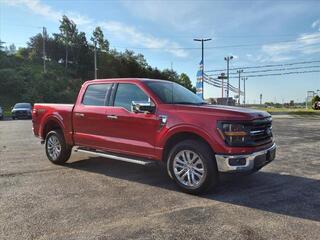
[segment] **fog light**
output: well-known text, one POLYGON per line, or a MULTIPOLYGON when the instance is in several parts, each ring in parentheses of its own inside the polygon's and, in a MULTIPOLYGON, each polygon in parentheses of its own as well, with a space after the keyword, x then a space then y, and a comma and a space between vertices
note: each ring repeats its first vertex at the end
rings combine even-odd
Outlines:
POLYGON ((232 158, 230 159, 229 160, 229 165, 232 166, 242 166, 246 164, 246 158, 232 158))

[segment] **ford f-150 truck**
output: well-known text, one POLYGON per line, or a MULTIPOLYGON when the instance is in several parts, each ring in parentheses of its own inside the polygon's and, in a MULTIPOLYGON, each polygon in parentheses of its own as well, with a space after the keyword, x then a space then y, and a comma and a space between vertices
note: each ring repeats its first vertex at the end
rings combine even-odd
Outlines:
POLYGON ((117 160, 146 165, 151 163, 160 162, 164 163, 169 175, 181 189, 188 193, 197 194, 204 192, 218 183, 220 173, 255 172, 270 162, 275 158, 276 146, 273 139, 272 130, 272 118, 267 112, 228 106, 216 106, 207 104, 195 94, 178 84, 164 80, 136 79, 131 79, 109 79, 88 81, 83 84, 74 105, 60 104, 35 104, 32 113, 34 134, 42 139, 48 159, 55 164, 62 164, 69 160, 73 146, 77 152, 83 152, 117 160))

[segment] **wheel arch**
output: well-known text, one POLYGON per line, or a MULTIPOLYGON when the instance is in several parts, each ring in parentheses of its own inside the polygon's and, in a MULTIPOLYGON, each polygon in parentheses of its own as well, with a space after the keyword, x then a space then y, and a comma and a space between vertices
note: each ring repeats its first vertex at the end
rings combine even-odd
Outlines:
POLYGON ((46 120, 41 131, 41 136, 44 140, 45 139, 47 135, 50 131, 59 129, 60 130, 63 132, 64 128, 64 126, 62 122, 56 117, 52 116, 51 116, 46 119, 46 120))
POLYGON ((177 143, 187 139, 192 139, 197 140, 204 143, 205 144, 210 148, 213 153, 215 152, 213 146, 214 143, 212 141, 208 135, 200 130, 196 130, 191 128, 185 128, 181 129, 177 129, 171 132, 163 142, 163 146, 162 159, 163 162, 167 162, 168 156, 173 146, 177 143))

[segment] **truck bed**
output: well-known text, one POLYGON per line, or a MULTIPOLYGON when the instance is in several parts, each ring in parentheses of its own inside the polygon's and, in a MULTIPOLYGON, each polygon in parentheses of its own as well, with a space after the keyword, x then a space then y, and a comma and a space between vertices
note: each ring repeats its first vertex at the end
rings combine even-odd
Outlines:
POLYGON ((72 104, 52 104, 36 103, 34 105, 32 114, 33 128, 34 135, 42 139, 44 139, 45 134, 47 126, 51 124, 51 120, 55 120, 55 123, 59 122, 61 129, 62 127, 67 142, 71 144, 73 143, 72 136, 72 113, 74 105, 72 104), (40 123, 46 123, 45 127, 40 123))

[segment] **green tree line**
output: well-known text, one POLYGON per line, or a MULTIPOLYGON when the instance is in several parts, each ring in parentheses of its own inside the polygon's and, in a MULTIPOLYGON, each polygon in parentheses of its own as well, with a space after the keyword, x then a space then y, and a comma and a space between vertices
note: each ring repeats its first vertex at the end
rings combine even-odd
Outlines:
POLYGON ((40 33, 30 38, 26 47, 20 48, 16 50, 14 44, 7 48, 5 48, 0 40, 0 105, 8 108, 17 102, 22 102, 73 103, 80 88, 83 82, 90 79, 94 79, 94 53, 96 50, 97 56, 97 78, 139 77, 143 78, 162 79, 179 83, 194 92, 196 92, 188 76, 183 73, 179 75, 176 71, 168 69, 160 70, 155 67, 150 66, 142 54, 137 54, 129 50, 122 52, 110 48, 109 42, 105 37, 100 27, 95 28, 89 41, 88 40, 85 33, 78 30, 76 24, 65 15, 60 22, 59 32, 49 36, 45 33, 40 33), (43 62, 43 45, 45 43, 45 54, 46 70, 44 73, 43 62))

